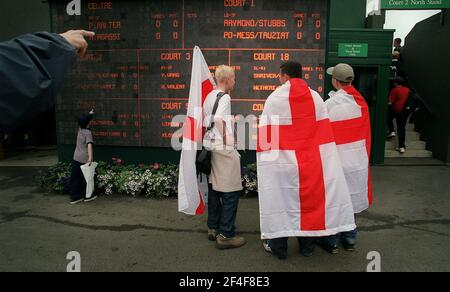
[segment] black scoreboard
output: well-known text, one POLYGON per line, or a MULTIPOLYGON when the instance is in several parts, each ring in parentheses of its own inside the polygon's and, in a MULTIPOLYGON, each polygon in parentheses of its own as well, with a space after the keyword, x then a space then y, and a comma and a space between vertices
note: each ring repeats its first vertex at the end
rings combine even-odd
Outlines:
POLYGON ((193 47, 199 45, 212 72, 222 63, 235 68, 237 85, 231 94, 233 114, 252 115, 258 116, 262 112, 265 100, 278 85, 280 63, 291 60, 299 61, 303 66, 303 76, 312 89, 324 94, 324 73, 328 20, 328 0, 167 0, 103 1, 81 0, 81 14, 72 16, 67 14, 67 6, 71 1, 50 1, 53 32, 60 32, 80 28, 94 31, 97 35, 89 40, 89 52, 78 63, 67 79, 63 91, 57 99, 57 127, 59 144, 74 144, 76 129, 73 116, 87 112, 92 108, 96 108, 96 119, 92 126, 97 145, 157 147, 170 147, 170 140, 182 124, 171 122, 174 116, 186 113, 189 90, 193 47))

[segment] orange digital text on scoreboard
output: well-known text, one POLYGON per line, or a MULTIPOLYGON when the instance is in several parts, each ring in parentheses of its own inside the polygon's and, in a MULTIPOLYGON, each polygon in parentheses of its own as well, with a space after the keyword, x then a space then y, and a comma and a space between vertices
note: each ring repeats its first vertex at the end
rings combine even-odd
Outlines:
POLYGON ((224 7, 255 7, 255 1, 257 0, 224 0, 224 7))

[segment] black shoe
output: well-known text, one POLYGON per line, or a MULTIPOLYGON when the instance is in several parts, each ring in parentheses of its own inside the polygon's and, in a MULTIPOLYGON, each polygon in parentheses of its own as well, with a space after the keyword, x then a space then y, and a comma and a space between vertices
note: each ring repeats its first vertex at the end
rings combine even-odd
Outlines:
POLYGON ((281 255, 274 252, 273 251, 271 247, 270 248, 269 240, 263 240, 263 247, 265 251, 271 254, 281 260, 286 260, 287 258, 287 254, 285 254, 281 255))
POLYGON ((311 257, 313 256, 313 252, 310 251, 300 250, 300 254, 305 257, 311 257))
POLYGON ((350 252, 354 252, 355 250, 355 244, 343 243, 342 243, 344 250, 350 252))
POLYGON ((324 241, 318 240, 317 244, 326 251, 331 254, 334 255, 338 254, 339 250, 337 245, 332 245, 322 242, 324 241))

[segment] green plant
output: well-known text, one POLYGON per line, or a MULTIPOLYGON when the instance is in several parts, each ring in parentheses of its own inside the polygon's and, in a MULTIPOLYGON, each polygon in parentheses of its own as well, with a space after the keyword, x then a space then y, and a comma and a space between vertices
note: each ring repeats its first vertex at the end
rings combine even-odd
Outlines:
MULTIPOLYGON (((174 164, 163 164, 141 165, 137 166, 133 165, 125 165, 122 160, 116 158, 112 163, 100 162, 96 170, 96 192, 107 195, 115 193, 130 196, 136 196, 143 195, 149 198, 159 198, 176 197, 178 189, 178 166, 174 164)), ((71 163, 58 163, 57 165, 50 167, 44 172, 39 175, 38 179, 39 185, 48 191, 63 193, 67 193, 71 170, 71 163)), ((242 180, 244 189, 242 193, 244 197, 253 197, 257 196, 257 185, 256 164, 246 166, 242 170, 242 180)))
POLYGON ((70 179, 71 171, 71 167, 70 163, 63 163, 61 162, 56 165, 52 167, 50 167, 47 171, 43 172, 41 171, 37 178, 38 183, 41 187, 47 191, 60 193, 64 192, 68 192, 68 187, 70 179))

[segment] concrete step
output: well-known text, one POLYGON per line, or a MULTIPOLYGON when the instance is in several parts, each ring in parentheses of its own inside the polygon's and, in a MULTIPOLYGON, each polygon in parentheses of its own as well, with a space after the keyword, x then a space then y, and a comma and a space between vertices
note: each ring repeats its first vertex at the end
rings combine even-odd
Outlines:
MULTIPOLYGON (((426 150, 426 142, 422 141, 410 141, 406 140, 406 144, 408 149, 413 150, 426 150)), ((392 139, 387 141, 386 142, 386 147, 385 145, 386 150, 395 150, 396 147, 398 147, 398 139, 392 139)))
POLYGON ((411 124, 409 122, 406 126, 406 130, 409 131, 415 131, 415 124, 411 124))
POLYGON ((418 141, 422 140, 420 138, 420 133, 413 131, 407 131, 406 134, 406 140, 413 141, 418 141))
POLYGON ((388 158, 398 158, 402 157, 409 158, 431 158, 432 156, 432 152, 425 150, 419 150, 407 149, 405 153, 403 154, 401 154, 395 150, 386 150, 385 153, 385 157, 388 158))
POLYGON ((432 152, 426 150, 426 142, 420 140, 420 133, 414 131, 415 125, 408 122, 406 126, 406 153, 402 154, 395 150, 398 145, 398 137, 391 138, 386 140, 385 148, 386 146, 385 157, 388 158, 432 158, 432 152))
MULTIPOLYGON (((407 131, 406 134, 406 140, 409 141, 420 141, 420 133, 413 131, 407 131)), ((387 141, 398 139, 397 136, 392 138, 387 139, 387 141)))

